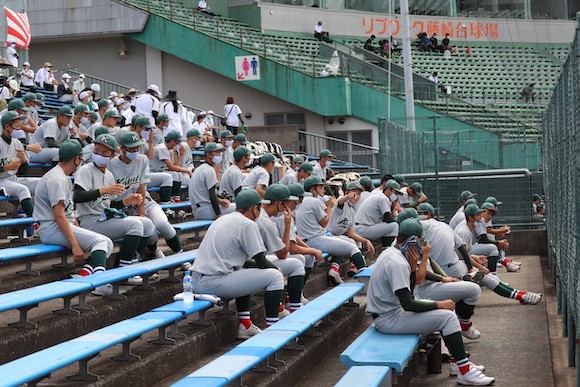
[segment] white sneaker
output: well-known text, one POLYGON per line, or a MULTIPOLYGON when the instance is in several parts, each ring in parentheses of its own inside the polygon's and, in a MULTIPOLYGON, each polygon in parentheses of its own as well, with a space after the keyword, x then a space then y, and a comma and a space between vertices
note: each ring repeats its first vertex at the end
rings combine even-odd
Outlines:
POLYGON ((515 272, 519 270, 520 270, 521 267, 514 262, 512 261, 511 261, 506 264, 506 268, 508 272, 515 272))
POLYGON ((158 247, 155 252, 153 254, 153 258, 156 259, 165 258, 165 255, 158 247))
MULTIPOLYGON (((457 376, 460 372, 459 373, 459 368, 455 362, 451 362, 450 364, 449 371, 449 375, 452 376, 457 376)), ((478 366, 471 362, 470 363, 469 361, 470 369, 474 368, 480 372, 486 371, 485 370, 485 366, 481 365, 478 366)))
MULTIPOLYGON (((104 285, 98 286, 90 293, 97 296, 109 296, 113 295, 113 285, 111 284, 106 284, 104 285)), ((119 289, 119 295, 125 294, 126 292, 125 290, 121 289, 119 289)))
POLYGON ((183 210, 179 210, 177 213, 177 218, 182 219, 186 217, 186 212, 183 210))
POLYGON ((304 306, 305 305, 310 301, 307 298, 306 299, 302 293, 301 298, 301 302, 304 306))
POLYGON ((261 329, 252 323, 250 327, 247 330, 240 322, 237 334, 237 339, 247 339, 261 332, 261 329))
POLYGON ((279 319, 283 319, 285 317, 289 316, 291 314, 289 310, 285 308, 283 310, 279 312, 279 319))
POLYGON ((176 214, 174 210, 170 209, 166 209, 165 212, 166 215, 169 220, 175 218, 176 214))
POLYGON ((71 275, 70 273, 70 277, 74 279, 78 278, 82 278, 83 277, 79 274, 72 273, 71 275))
POLYGON ((340 273, 331 268, 328 272, 328 278, 336 285, 342 284, 344 282, 339 274, 340 273))
POLYGON ((159 280, 159 274, 156 272, 154 273, 149 276, 149 281, 155 281, 159 280))
POLYGON ((457 374, 457 384, 461 385, 484 386, 493 384, 496 380, 492 377, 488 377, 480 371, 475 368, 471 368, 466 374, 457 374))
POLYGON ((186 271, 187 271, 191 268, 192 264, 191 262, 185 262, 181 264, 180 269, 180 270, 185 272, 186 271))
POLYGON ((478 339, 481 337, 481 333, 476 329, 472 326, 470 326, 469 329, 461 331, 462 336, 463 336, 469 339, 474 340, 478 339))
POLYGON ((521 303, 524 304, 536 305, 537 304, 541 301, 542 295, 541 293, 526 292, 522 297, 521 303))
POLYGON ((132 277, 127 279, 127 284, 134 286, 139 286, 143 284, 143 278, 140 276, 134 276, 132 277))
POLYGON ((356 266, 355 265, 351 265, 347 273, 347 276, 352 278, 353 277, 357 274, 358 274, 360 270, 356 268, 356 266))

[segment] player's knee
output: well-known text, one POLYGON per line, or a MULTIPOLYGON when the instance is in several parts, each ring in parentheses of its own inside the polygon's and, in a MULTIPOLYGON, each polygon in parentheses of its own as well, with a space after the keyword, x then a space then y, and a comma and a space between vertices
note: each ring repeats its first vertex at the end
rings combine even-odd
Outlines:
POLYGON ((292 258, 286 258, 286 262, 287 260, 290 265, 290 268, 289 272, 288 277, 299 276, 304 276, 305 274, 304 263, 299 260, 300 259, 292 258))
POLYGON ((156 233, 156 229, 155 226, 151 220, 146 218, 141 218, 140 220, 142 224, 143 232, 143 237, 150 237, 156 233))
POLYGON ((284 278, 282 274, 279 270, 275 269, 265 269, 260 271, 260 275, 268 276, 269 281, 265 289, 267 291, 284 290, 284 278))
POLYGON ((96 237, 95 238, 95 243, 92 248, 91 251, 105 251, 108 257, 112 254, 113 248, 114 245, 112 240, 108 237, 101 234, 94 233, 98 236, 96 237))
POLYGON ((471 305, 475 305, 481 294, 481 288, 478 284, 467 282, 464 284, 468 285, 466 295, 464 298, 465 303, 471 305))
POLYGON ((447 310, 442 310, 440 311, 445 312, 441 314, 442 323, 442 327, 441 332, 443 336, 447 336, 461 331, 461 329, 458 318, 454 312, 447 310))
POLYGON ((138 219, 130 217, 125 219, 127 223, 126 234, 127 235, 140 237, 144 235, 143 233, 144 231, 143 226, 139 219, 138 219))

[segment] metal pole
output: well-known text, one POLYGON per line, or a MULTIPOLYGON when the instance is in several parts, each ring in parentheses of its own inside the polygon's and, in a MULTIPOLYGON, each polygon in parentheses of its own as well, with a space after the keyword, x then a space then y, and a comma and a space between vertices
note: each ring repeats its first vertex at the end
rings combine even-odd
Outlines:
POLYGON ((573 368, 576 364, 575 362, 576 358, 576 332, 574 320, 572 313, 568 313, 568 324, 567 322, 568 328, 568 366, 573 368))
POLYGON ((437 131, 437 115, 432 117, 433 122, 434 148, 434 166, 436 190, 436 210, 437 218, 439 218, 441 209, 440 194, 439 174, 438 157, 437 131))
POLYGON ((404 83, 405 85, 405 99, 407 122, 407 126, 411 131, 415 131, 414 99, 413 90, 413 74, 412 69, 411 46, 409 10, 408 0, 400 0, 400 7, 403 41, 402 39, 403 51, 404 83))

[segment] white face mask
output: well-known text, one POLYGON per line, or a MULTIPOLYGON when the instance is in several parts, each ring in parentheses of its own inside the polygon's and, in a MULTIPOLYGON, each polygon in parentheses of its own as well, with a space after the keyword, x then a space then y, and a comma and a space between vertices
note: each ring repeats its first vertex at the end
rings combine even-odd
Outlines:
POLYGON ((222 155, 216 155, 212 157, 212 160, 213 164, 219 164, 221 163, 223 158, 222 155))
POLYGON ((252 160, 251 159, 246 162, 245 163, 245 167, 249 167, 252 163, 252 160))
POLYGON ((391 193, 389 197, 390 201, 393 202, 397 200, 398 199, 398 195, 395 193, 391 193))
POLYGON ((11 135, 12 138, 17 138, 17 139, 26 137, 25 136, 25 134, 24 130, 20 129, 13 129, 11 135))
POLYGON ((174 149, 177 153, 178 152, 180 148, 180 144, 177 144, 173 146, 173 151, 174 149))
POLYGON ((195 144, 195 148, 197 148, 201 147, 201 141, 199 140, 197 140, 195 144))
POLYGON ((298 166, 294 168, 293 167, 294 171, 298 172, 300 167, 298 166))
POLYGON ((166 125, 162 127, 163 131, 167 131, 168 130, 168 126, 166 125))
POLYGON ((325 165, 325 168, 330 168, 332 164, 333 163, 329 160, 328 160, 325 165))
POLYGON ((226 140, 226 144, 225 142, 226 147, 232 147, 233 143, 233 140, 226 140))
POLYGON ((149 135, 149 131, 147 130, 142 130, 140 134, 142 138, 147 139, 148 139, 149 135))
POLYGON ((136 159, 139 154, 139 152, 126 152, 126 157, 130 160, 132 161, 136 159))
POLYGON ((92 159, 94 163, 97 167, 103 167, 108 165, 110 161, 110 158, 94 153, 92 155, 92 159))
POLYGON ((80 121, 83 126, 88 127, 91 123, 91 122, 88 117, 81 117, 81 120, 80 121))

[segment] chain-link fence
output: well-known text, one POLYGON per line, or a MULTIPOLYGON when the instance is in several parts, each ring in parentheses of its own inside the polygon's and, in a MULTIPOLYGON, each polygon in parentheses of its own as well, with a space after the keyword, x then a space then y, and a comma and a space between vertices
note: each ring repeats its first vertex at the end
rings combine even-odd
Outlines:
POLYGON ((544 161, 548 238, 551 268, 559 293, 560 308, 564 325, 564 333, 568 332, 569 342, 574 340, 574 321, 580 321, 580 263, 579 257, 580 249, 580 206, 579 202, 580 186, 580 97, 580 13, 577 13, 576 36, 550 103, 544 115, 543 125, 544 135, 544 161))

